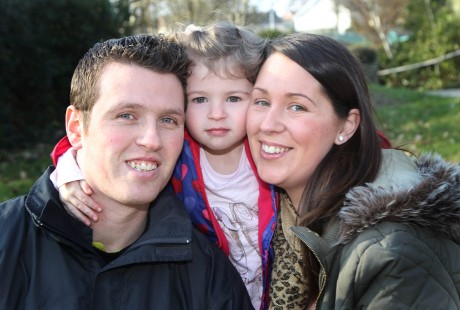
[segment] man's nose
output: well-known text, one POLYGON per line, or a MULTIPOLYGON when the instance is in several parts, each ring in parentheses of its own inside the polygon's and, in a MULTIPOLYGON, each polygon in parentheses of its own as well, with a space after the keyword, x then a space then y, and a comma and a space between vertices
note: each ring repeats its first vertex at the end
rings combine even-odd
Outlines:
POLYGON ((159 129, 158 129, 156 124, 147 124, 141 128, 139 134, 138 140, 138 144, 150 149, 157 149, 161 147, 162 143, 161 137, 159 134, 159 129))

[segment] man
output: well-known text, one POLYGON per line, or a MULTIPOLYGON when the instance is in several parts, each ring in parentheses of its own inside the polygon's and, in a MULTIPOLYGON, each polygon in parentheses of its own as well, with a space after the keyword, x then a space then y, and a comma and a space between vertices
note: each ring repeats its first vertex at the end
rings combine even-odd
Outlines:
POLYGON ((144 35, 111 40, 95 45, 80 61, 72 79, 70 95, 71 103, 66 112, 67 135, 76 152, 77 161, 86 180, 93 190, 93 199, 104 208, 99 220, 89 228, 68 214, 59 201, 59 194, 49 179, 54 167, 50 167, 36 183, 27 196, 15 198, 0 205, 0 309, 252 309, 251 303, 240 277, 225 255, 193 228, 185 209, 165 187, 169 180, 182 147, 184 126, 184 92, 187 73, 187 59, 181 47, 161 36, 144 35))

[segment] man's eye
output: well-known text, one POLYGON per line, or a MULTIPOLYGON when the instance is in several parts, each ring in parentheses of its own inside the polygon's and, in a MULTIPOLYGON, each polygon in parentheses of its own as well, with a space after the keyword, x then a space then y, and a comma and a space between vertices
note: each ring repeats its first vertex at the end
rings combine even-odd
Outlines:
POLYGON ((198 103, 202 103, 207 102, 207 98, 205 97, 197 97, 193 99, 192 98, 192 102, 198 103))
POLYGON ((124 119, 126 119, 130 120, 134 118, 134 116, 132 114, 128 113, 125 113, 121 114, 117 117, 124 119))
POLYGON ((241 101, 241 98, 236 96, 231 96, 227 98, 227 101, 232 102, 236 102, 241 101))
POLYGON ((163 123, 167 124, 176 125, 178 124, 178 121, 176 119, 169 117, 165 117, 161 119, 160 122, 163 123))

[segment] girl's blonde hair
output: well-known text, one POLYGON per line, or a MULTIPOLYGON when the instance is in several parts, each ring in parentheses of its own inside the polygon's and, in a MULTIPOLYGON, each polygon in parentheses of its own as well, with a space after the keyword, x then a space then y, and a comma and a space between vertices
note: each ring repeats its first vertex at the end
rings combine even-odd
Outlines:
POLYGON ((263 51, 267 41, 248 28, 238 26, 229 22, 217 22, 203 27, 198 27, 194 25, 190 25, 182 32, 177 34, 178 41, 185 49, 192 64, 199 63, 207 67, 210 71, 219 76, 224 77, 247 78, 251 83, 255 83, 255 79, 263 60, 263 51))

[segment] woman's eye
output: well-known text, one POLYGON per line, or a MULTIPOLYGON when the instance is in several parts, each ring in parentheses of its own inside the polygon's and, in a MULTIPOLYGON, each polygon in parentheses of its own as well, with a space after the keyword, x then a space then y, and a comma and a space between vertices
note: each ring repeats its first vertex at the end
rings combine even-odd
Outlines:
POLYGON ((255 100, 254 103, 254 105, 263 106, 268 106, 270 105, 267 101, 263 100, 255 100))
POLYGON ((231 96, 227 98, 227 101, 232 102, 236 102, 241 101, 241 98, 236 96, 231 96))
POLYGON ((205 97, 195 97, 197 98, 193 98, 192 101, 193 102, 198 103, 202 103, 207 102, 207 98, 205 97))
POLYGON ((295 112, 306 111, 306 110, 303 106, 296 104, 292 105, 291 104, 290 109, 293 110, 295 112))

